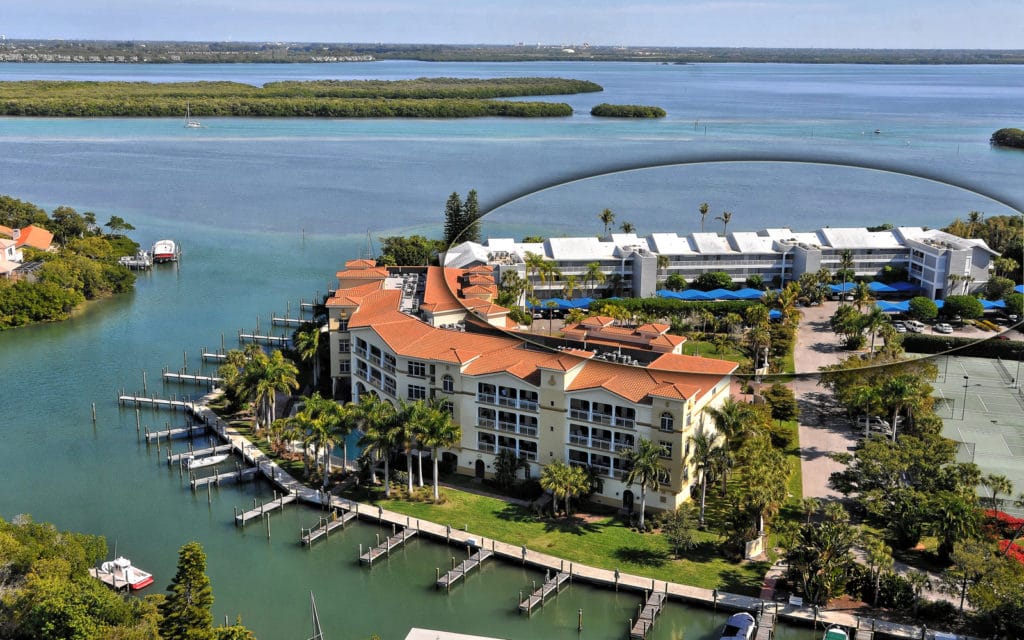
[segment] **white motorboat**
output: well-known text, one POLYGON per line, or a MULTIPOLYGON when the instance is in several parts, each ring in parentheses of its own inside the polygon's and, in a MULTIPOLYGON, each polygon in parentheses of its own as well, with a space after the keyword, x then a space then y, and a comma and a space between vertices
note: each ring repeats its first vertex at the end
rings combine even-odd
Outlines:
POLYGON ((89 571, 91 575, 116 589, 130 588, 132 590, 140 590, 152 584, 154 580, 152 574, 133 566, 128 558, 118 557, 111 561, 103 562, 99 568, 90 568, 89 571))
POLYGON ((189 469, 197 469, 216 465, 226 460, 231 455, 226 453, 199 457, 188 456, 183 459, 185 467, 189 469))
POLYGON ((750 613, 742 612, 730 616, 727 621, 720 637, 720 640, 750 640, 756 627, 756 622, 754 618, 750 613))
POLYGON ((165 239, 156 241, 153 246, 151 253, 153 262, 157 263, 170 262, 174 262, 178 260, 180 256, 180 249, 174 240, 165 239))

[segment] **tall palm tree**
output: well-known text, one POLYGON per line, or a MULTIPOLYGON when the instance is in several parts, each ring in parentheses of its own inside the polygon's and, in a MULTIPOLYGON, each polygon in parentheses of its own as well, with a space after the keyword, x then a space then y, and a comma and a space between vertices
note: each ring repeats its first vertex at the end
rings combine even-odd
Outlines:
POLYGON ((887 315, 879 308, 875 305, 865 317, 865 328, 871 333, 870 352, 874 354, 875 348, 875 343, 878 332, 881 327, 889 324, 887 315))
POLYGON ((631 222, 625 221, 620 224, 620 229, 624 234, 633 233, 636 231, 636 227, 631 222))
POLYGON ((714 434, 707 433, 702 429, 690 437, 689 441, 692 447, 693 455, 699 473, 701 490, 699 517, 699 524, 703 527, 705 520, 706 489, 712 467, 713 455, 716 448, 716 438, 714 434))
POLYGON ((854 262, 852 249, 845 249, 840 252, 839 266, 842 276, 843 287, 842 292, 844 297, 846 293, 846 287, 848 276, 854 269, 855 264, 854 262))
POLYGON ((867 283, 865 282, 859 282, 854 290, 853 296, 854 298, 854 305, 858 312, 862 312, 864 308, 870 306, 873 301, 874 303, 874 297, 867 283))
POLYGON ((581 467, 567 464, 560 459, 544 467, 540 481, 542 488, 551 491, 553 496, 553 513, 558 499, 564 499, 566 517, 571 516, 571 499, 586 492, 589 486, 589 480, 586 470, 581 467))
POLYGON ((659 478, 662 471, 660 460, 662 453, 662 447, 650 440, 640 437, 635 447, 627 453, 630 468, 625 478, 626 485, 639 484, 641 493, 641 506, 638 526, 641 531, 645 529, 644 520, 646 505, 646 494, 648 488, 657 489, 659 485, 659 478))
POLYGON ((460 442, 462 436, 461 428, 452 418, 443 402, 431 406, 427 419, 418 424, 417 437, 423 446, 430 448, 432 453, 433 479, 433 494, 435 503, 439 501, 439 483, 438 452, 439 448, 452 448, 460 442))
POLYGON ((578 279, 576 275, 569 275, 565 277, 562 294, 568 300, 572 300, 578 284, 578 279))
POLYGON ((346 410, 336 402, 331 399, 322 397, 318 392, 314 392, 309 398, 305 399, 305 406, 303 410, 309 413, 313 418, 316 425, 314 430, 316 451, 324 450, 323 466, 323 488, 326 489, 328 480, 331 473, 331 460, 330 455, 335 445, 347 435, 344 425, 347 419, 346 410))
POLYGON ((723 222, 723 234, 727 236, 727 227, 731 220, 733 215, 730 211, 724 211, 720 216, 716 216, 715 219, 723 222))
POLYGON ((586 271, 584 277, 585 282, 590 283, 589 293, 592 298, 595 284, 602 284, 606 281, 606 277, 602 270, 599 262, 595 261, 586 265, 586 271))
POLYGON ((982 212, 976 211, 970 211, 968 214, 968 221, 969 225, 968 230, 968 238, 974 238, 977 225, 981 223, 984 215, 982 212))
POLYGON ((390 498, 390 459, 399 443, 394 424, 397 418, 397 410, 388 402, 384 401, 373 395, 364 395, 359 402, 359 417, 363 435, 360 439, 359 443, 366 455, 371 455, 384 460, 384 474, 385 496, 390 498))
POLYGON ((609 230, 615 219, 615 215, 610 209, 606 208, 599 215, 599 220, 603 223, 604 227, 604 237, 607 237, 609 234, 609 230))
POLYGON ((1008 495, 1012 495, 1013 489, 1012 481, 1004 475, 1000 474, 987 474, 981 478, 981 484, 991 492, 990 500, 991 510, 998 510, 1002 502, 997 498, 1000 493, 1008 495))
POLYGON ((294 346, 300 360, 310 366, 312 371, 313 389, 319 388, 320 363, 319 353, 320 347, 320 327, 313 323, 306 323, 294 333, 294 346))
POLYGON ((704 233, 704 225, 705 219, 709 212, 710 208, 709 203, 704 202, 699 205, 699 209, 701 226, 701 232, 704 233))
POLYGON ((421 415, 425 412, 424 403, 418 401, 410 403, 401 400, 397 413, 397 415, 391 425, 391 433, 397 446, 403 450, 406 458, 407 480, 407 491, 411 495, 413 490, 412 450, 417 447, 414 423, 419 420, 421 415))
POLYGON ((536 284, 536 279, 544 267, 546 260, 542 255, 527 251, 525 254, 524 259, 527 275, 527 283, 528 289, 531 294, 535 292, 536 284), (531 278, 531 273, 534 277, 531 278))

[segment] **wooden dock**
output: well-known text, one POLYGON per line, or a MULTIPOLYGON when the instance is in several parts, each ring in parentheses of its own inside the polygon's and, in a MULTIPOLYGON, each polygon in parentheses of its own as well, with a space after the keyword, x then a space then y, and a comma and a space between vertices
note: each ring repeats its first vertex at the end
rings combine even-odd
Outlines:
POLYGON ((271 317, 273 327, 274 326, 295 327, 299 327, 310 322, 310 320, 301 318, 294 318, 275 315, 271 317))
POLYGON ((331 531, 340 528, 344 528, 347 523, 358 518, 358 514, 353 511, 343 511, 340 515, 333 510, 330 517, 321 517, 317 526, 313 528, 300 530, 300 544, 307 546, 312 546, 312 544, 322 538, 326 539, 331 531))
POLYGON ((215 470, 214 474, 208 476, 198 477, 193 477, 190 481, 190 488, 194 491, 210 485, 217 486, 224 484, 247 481, 256 478, 260 471, 255 467, 251 467, 230 472, 222 473, 215 470))
POLYGON ((256 333, 245 333, 240 331, 238 334, 238 342, 242 344, 251 342, 252 343, 262 344, 274 346, 290 346, 291 341, 289 337, 285 336, 264 335, 256 333))
POLYGON ((223 378, 212 376, 208 376, 193 374, 189 374, 181 372, 173 372, 166 370, 161 374, 164 381, 202 385, 212 387, 223 382, 223 378))
POLYGON ((776 605, 772 608, 768 608, 762 605, 761 611, 757 618, 757 625, 755 633, 754 640, 771 640, 774 636, 774 628, 776 623, 777 613, 777 603, 772 603, 776 605))
POLYGON ((181 453, 173 454, 168 452, 166 460, 168 465, 172 465, 181 462, 183 458, 192 457, 201 457, 205 456, 231 452, 235 449, 232 444, 222 444, 212 447, 195 450, 189 450, 181 453))
POLYGON ((444 588, 449 591, 452 584, 465 577, 468 572, 475 567, 480 567, 485 560, 493 556, 493 552, 485 549, 480 549, 470 555, 467 559, 438 579, 435 585, 438 588, 444 588))
POLYGON ((653 626, 656 618, 662 611, 664 604, 667 599, 667 595, 662 592, 652 592, 648 597, 646 602, 638 618, 634 623, 629 634, 631 639, 643 639, 653 626))
MULTIPOLYGON (((243 513, 236 514, 235 521, 236 525, 244 525, 250 520, 262 517, 266 513, 279 509, 283 509, 286 504, 296 501, 297 497, 295 494, 287 494, 263 504, 243 513)), ((259 468, 252 468, 254 474, 259 472, 259 468)))
POLYGON ((402 531, 390 537, 382 544, 373 547, 365 553, 361 553, 359 558, 360 563, 372 566, 373 562, 383 556, 389 555, 391 550, 402 545, 408 540, 415 536, 417 532, 415 529, 405 528, 402 531))
POLYGON ((179 428, 174 428, 158 431, 150 431, 147 429, 145 435, 147 441, 160 440, 191 439, 205 435, 209 428, 203 424, 198 424, 179 428))
POLYGON ((164 408, 174 410, 182 409, 187 411, 193 409, 193 403, 186 400, 170 399, 126 394, 122 393, 118 398, 119 405, 128 406, 132 405, 137 407, 146 406, 152 406, 156 408, 164 408))
POLYGON ((531 613, 534 608, 544 606, 547 597, 553 594, 557 595, 561 588, 569 582, 571 578, 571 574, 564 572, 558 572, 555 576, 545 581, 543 585, 526 598, 519 603, 519 612, 531 613))
POLYGON ((201 352, 201 360, 208 362, 216 362, 221 363, 226 362, 227 358, 226 354, 222 352, 211 352, 204 348, 201 352))
POLYGON ((874 640, 874 631, 871 629, 858 628, 856 631, 854 640, 874 640))

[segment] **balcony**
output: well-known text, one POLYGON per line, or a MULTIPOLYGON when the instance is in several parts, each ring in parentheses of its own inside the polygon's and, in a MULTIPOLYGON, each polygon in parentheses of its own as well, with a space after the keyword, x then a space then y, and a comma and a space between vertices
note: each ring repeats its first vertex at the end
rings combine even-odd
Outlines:
POLYGON ((351 350, 358 356, 363 358, 367 358, 367 351, 365 348, 361 348, 357 346, 351 350))
POLYGON ((495 453, 496 445, 492 443, 486 443, 482 442, 478 444, 478 450, 482 452, 491 453, 495 453))
POLYGON ((538 428, 534 426, 520 425, 519 428, 519 434, 534 437, 538 437, 538 428))
POLYGON ((478 426, 485 428, 492 429, 496 429, 496 421, 493 419, 478 417, 478 426))
POLYGON ((497 397, 497 403, 492 395, 489 400, 482 400, 478 394, 478 400, 492 404, 496 404, 499 406, 512 408, 531 411, 537 411, 538 405, 537 401, 504 397, 497 397))
POLYGON ((496 396, 492 394, 477 393, 477 403, 491 404, 493 405, 497 404, 496 400, 496 396))
POLYGON ((516 433, 517 431, 517 427, 516 423, 512 422, 502 421, 498 421, 497 426, 498 430, 507 432, 516 433))
POLYGON ((602 439, 596 438, 591 438, 591 442, 590 446, 593 448, 609 451, 611 450, 611 440, 602 439))
POLYGON ((634 443, 618 442, 614 442, 613 445, 612 450, 617 453, 633 451, 634 447, 634 443))

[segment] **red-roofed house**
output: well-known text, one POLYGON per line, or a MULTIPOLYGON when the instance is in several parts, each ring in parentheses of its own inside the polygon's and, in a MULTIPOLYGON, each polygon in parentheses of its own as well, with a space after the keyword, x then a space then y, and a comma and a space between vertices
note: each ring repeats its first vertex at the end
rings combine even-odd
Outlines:
POLYGON ((589 318, 574 329, 593 344, 604 342, 647 355, 647 366, 618 365, 581 349, 547 350, 497 330, 507 327, 507 310, 491 302, 490 289, 497 285, 483 281, 484 269, 386 269, 350 262, 338 276, 338 289, 328 301, 332 381, 355 397, 372 393, 393 403, 432 398, 447 398, 463 434, 458 448, 443 453, 461 472, 481 477, 493 475, 496 456, 506 450, 527 461, 530 475, 538 478, 542 467, 555 459, 593 468, 602 478, 602 490, 594 499, 610 505, 632 508, 636 488, 625 485, 627 454, 641 437, 653 440, 664 449, 661 485, 649 495, 648 507, 671 510, 688 499, 697 479, 696 466, 687 443, 696 430, 714 428, 704 414, 727 399, 735 363, 678 354, 681 337, 669 335, 667 325, 647 324, 632 330, 615 326, 612 318, 589 318))
POLYGON ((29 225, 19 229, 14 229, 0 225, 0 238, 6 238, 14 240, 18 249, 27 246, 44 251, 50 250, 52 245, 53 234, 44 228, 33 225, 29 225))

